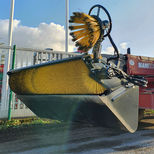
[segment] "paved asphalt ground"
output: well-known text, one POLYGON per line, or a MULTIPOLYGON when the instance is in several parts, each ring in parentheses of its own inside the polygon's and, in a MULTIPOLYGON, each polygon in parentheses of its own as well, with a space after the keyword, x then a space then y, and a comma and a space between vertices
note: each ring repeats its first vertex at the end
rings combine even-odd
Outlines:
POLYGON ((0 153, 4 154, 7 153, 31 154, 46 154, 51 153, 55 154, 64 153, 94 154, 115 153, 128 154, 132 153, 137 154, 145 153, 150 154, 148 153, 154 154, 154 116, 150 116, 152 117, 147 117, 140 122, 139 125, 138 131, 132 134, 119 129, 100 127, 96 127, 89 125, 84 125, 74 124, 70 126, 61 126, 54 128, 50 125, 42 126, 38 126, 38 125, 19 128, 9 129, 0 131, 0 153))

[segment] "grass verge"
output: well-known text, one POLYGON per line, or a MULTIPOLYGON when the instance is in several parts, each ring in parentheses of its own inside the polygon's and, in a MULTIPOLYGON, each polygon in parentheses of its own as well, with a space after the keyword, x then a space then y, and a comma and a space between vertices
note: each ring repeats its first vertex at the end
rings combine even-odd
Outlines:
POLYGON ((38 118, 25 118, 23 119, 11 119, 10 121, 8 120, 0 120, 0 130, 9 128, 13 127, 11 128, 15 128, 29 125, 57 125, 61 124, 61 122, 57 120, 44 119, 38 118))
POLYGON ((154 116, 154 110, 150 109, 146 109, 144 112, 144 115, 149 116, 154 116))

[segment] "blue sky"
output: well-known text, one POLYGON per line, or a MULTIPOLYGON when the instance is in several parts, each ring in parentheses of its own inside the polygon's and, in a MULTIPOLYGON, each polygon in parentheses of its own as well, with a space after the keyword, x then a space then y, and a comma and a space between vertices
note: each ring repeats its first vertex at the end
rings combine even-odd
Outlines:
MULTIPOLYGON (((121 0, 70 0, 70 7, 69 5, 70 10, 69 14, 71 15, 73 11, 79 11, 87 13, 91 7, 96 4, 100 4, 107 8, 111 15, 113 23, 113 28, 111 34, 115 42, 123 54, 126 52, 125 48, 131 46, 132 54, 150 56, 154 57, 154 17, 154 0, 131 0, 127 1, 121 0)), ((28 27, 38 27, 42 23, 50 24, 52 22, 58 25, 65 26, 65 0, 15 0, 15 8, 14 19, 18 20, 20 21, 20 25, 28 27)), ((0 0, 1 3, 0 8, 0 20, 4 20, 9 18, 10 4, 10 0, 0 0)), ((103 50, 107 49, 111 46, 107 38, 103 43, 103 50)))

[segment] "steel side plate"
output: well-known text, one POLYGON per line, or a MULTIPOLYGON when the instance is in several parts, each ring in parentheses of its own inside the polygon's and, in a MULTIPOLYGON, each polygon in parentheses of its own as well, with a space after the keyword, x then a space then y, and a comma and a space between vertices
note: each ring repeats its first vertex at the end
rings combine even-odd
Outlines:
POLYGON ((136 87, 127 88, 121 87, 112 93, 107 96, 99 96, 99 97, 102 101, 113 113, 120 121, 126 128, 128 131, 132 133, 135 132, 138 126, 138 112, 139 94, 139 87, 136 86, 136 87))

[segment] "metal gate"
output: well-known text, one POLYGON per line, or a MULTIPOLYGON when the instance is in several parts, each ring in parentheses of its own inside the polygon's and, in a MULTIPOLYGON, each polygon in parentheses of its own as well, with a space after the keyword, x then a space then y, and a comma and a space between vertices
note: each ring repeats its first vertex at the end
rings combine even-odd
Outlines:
MULTIPOLYGON (((49 61, 59 60, 64 58, 71 57, 79 55, 78 53, 68 53, 60 51, 54 51, 51 49, 43 50, 39 49, 21 48, 16 48, 15 64, 15 68, 19 68, 27 66, 39 64, 49 61)), ((0 107, 0 119, 9 117, 8 116, 9 96, 9 94, 10 90, 7 90, 7 92, 4 91, 6 83, 5 77, 6 77, 6 60, 8 55, 8 51, 10 48, 12 52, 14 48, 5 46, 0 46, 0 92, 1 96, 0 107)), ((15 93, 13 93, 12 101, 11 104, 11 108, 12 112, 11 113, 11 117, 24 117, 35 116, 35 114, 29 109, 17 98, 15 93)))

